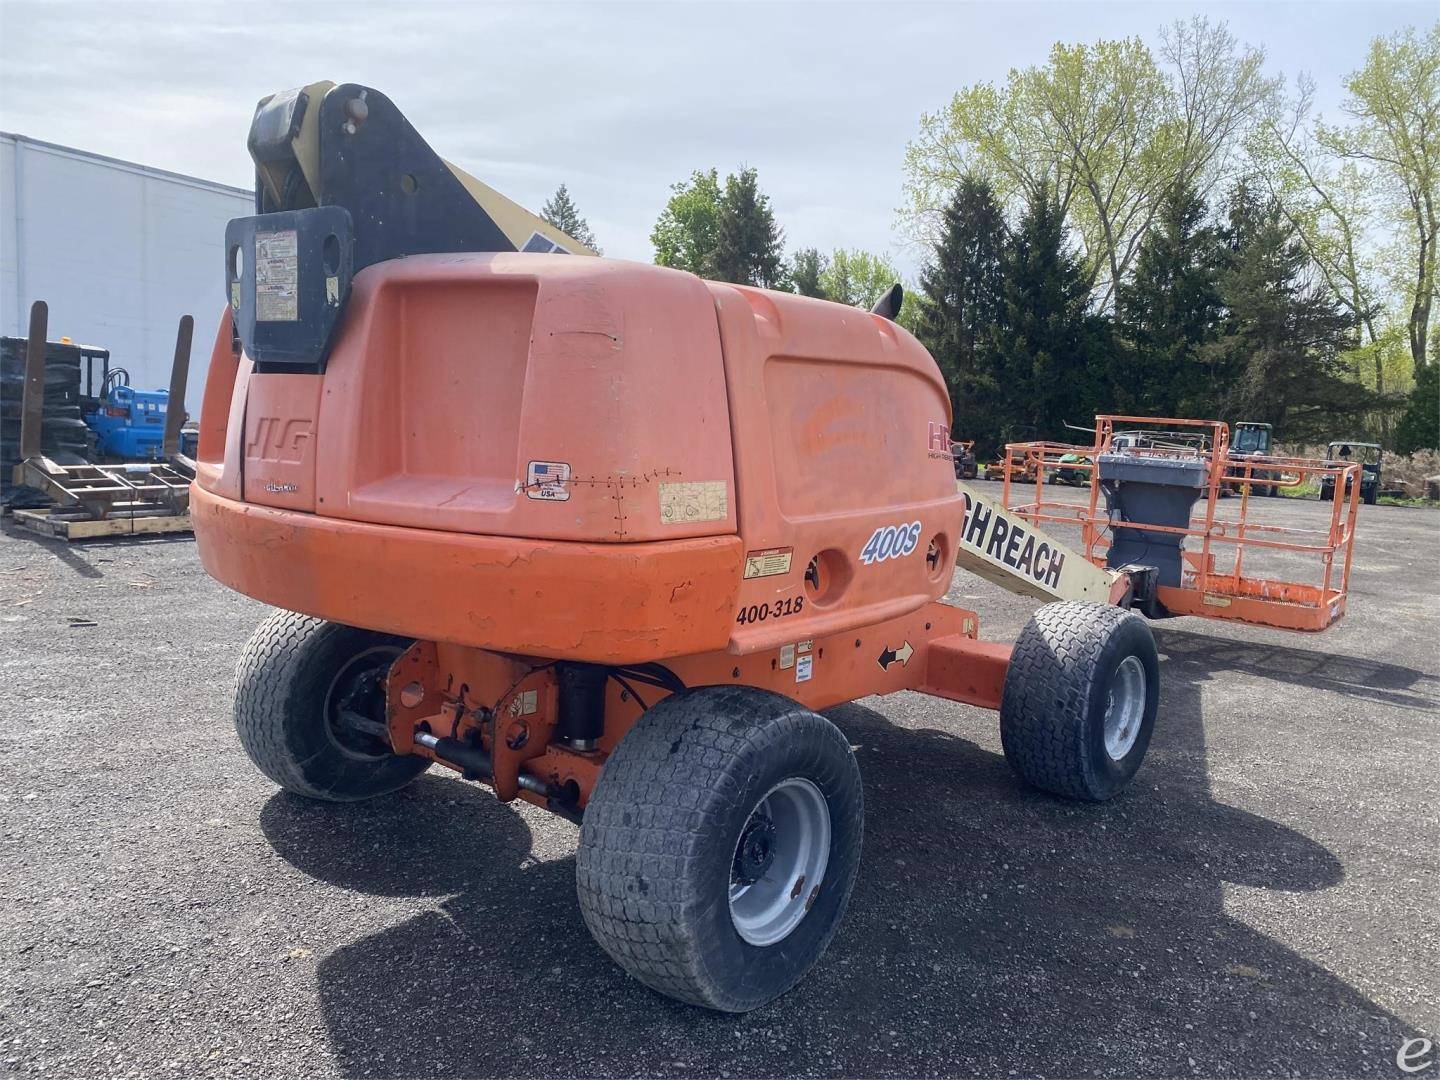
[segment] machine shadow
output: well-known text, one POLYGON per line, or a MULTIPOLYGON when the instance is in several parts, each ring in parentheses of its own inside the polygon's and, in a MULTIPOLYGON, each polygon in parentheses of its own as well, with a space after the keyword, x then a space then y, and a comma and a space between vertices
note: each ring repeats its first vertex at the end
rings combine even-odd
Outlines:
POLYGON ((71 541, 56 537, 46 536, 27 530, 7 519, 0 526, 0 535, 40 547, 52 554, 64 565, 82 578, 101 579, 107 575, 96 563, 113 561, 103 557, 104 553, 113 549, 133 550, 136 546, 153 546, 179 544, 194 544, 193 534, 164 534, 116 537, 98 537, 71 541))
POLYGON ((493 878, 511 874, 530 856, 534 838, 523 819, 476 786, 451 780, 435 769, 394 795, 357 803, 323 803, 277 791, 261 810, 260 827, 273 850, 303 874, 345 890, 386 897, 446 896, 488 886, 493 878))
POLYGON ((1128 794, 1103 807, 1062 802, 1021 787, 998 755, 951 731, 978 730, 994 716, 935 702, 950 731, 905 726, 859 704, 830 713, 858 750, 868 806, 864 864, 845 922, 825 957, 800 985, 773 1005, 743 1017, 717 1015, 669 1001, 629 979, 591 942, 574 899, 573 857, 531 859, 529 830, 518 815, 461 781, 429 776, 376 809, 316 807, 276 795, 261 820, 276 851, 307 873, 344 888, 392 896, 435 896, 436 908, 333 952, 318 965, 318 993, 341 1073, 372 1076, 929 1074, 1120 1075, 1154 1074, 1351 1076, 1377 1066, 1413 1031, 1340 979, 1225 913, 1226 884, 1303 893, 1339 883, 1344 871, 1333 853, 1292 829, 1213 801, 1207 785, 1198 667, 1166 660, 1162 717, 1146 767, 1128 794), (1369 1039, 1344 1045, 1324 1034, 1340 1015, 1362 1018, 1369 1039))
POLYGON ((6 519, 0 529, 6 537, 38 546, 52 554, 62 563, 82 578, 99 579, 105 576, 102 570, 83 557, 84 550, 92 546, 93 542, 82 542, 78 551, 74 543, 57 538, 42 536, 22 528, 6 519))
POLYGON ((1238 673, 1342 694, 1401 707, 1431 711, 1440 709, 1440 678, 1413 669, 1354 656, 1262 642, 1234 640, 1162 626, 1156 629, 1157 640, 1174 665, 1192 673, 1208 672, 1212 678, 1221 673, 1238 673))

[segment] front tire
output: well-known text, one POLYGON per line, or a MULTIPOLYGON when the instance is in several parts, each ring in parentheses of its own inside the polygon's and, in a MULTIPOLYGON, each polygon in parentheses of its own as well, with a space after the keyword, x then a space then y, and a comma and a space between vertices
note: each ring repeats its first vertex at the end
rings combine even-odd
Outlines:
POLYGON ((1063 601, 1044 606, 1034 614, 1018 638, 1005 679, 1000 712, 1002 744, 1007 761, 1020 776, 1034 786, 1061 796, 1099 803, 1115 796, 1127 786, 1142 763, 1151 737, 1158 704, 1159 682, 1157 650, 1149 627, 1139 615, 1108 605, 1063 601))
POLYGON ((333 623, 284 610, 269 616, 253 634, 240 657, 234 715, 239 741, 260 771, 287 791, 309 798, 328 801, 355 801, 389 793, 411 782, 430 765, 424 757, 394 754, 387 739, 355 724, 354 715, 372 722, 384 723, 384 677, 391 664, 411 644, 405 639, 333 623))
POLYGON ((859 773, 847 739, 826 719, 781 695, 749 687, 708 687, 678 693, 647 710, 610 756, 586 809, 577 858, 577 888, 582 915, 596 941, 627 972, 654 990, 693 1004, 727 1012, 747 1012, 781 996, 804 976, 824 952, 840 923, 857 875, 863 831, 863 798, 859 773))

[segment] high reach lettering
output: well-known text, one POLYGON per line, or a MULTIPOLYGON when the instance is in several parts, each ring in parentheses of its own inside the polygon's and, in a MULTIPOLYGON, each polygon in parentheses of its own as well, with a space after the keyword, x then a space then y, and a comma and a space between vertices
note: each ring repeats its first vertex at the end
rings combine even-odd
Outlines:
POLYGON ((960 534, 961 543, 975 552, 1053 589, 1058 587, 1065 559, 1064 551, 1053 549, 1044 539, 1037 542, 1036 536, 1022 524, 1007 517, 965 492, 965 515, 960 534))

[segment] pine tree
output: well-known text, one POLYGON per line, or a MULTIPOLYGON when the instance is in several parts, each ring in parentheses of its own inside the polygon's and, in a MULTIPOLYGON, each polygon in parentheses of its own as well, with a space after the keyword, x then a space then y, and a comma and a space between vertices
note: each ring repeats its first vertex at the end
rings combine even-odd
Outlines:
POLYGON ((1416 370, 1407 406, 1395 429, 1395 452, 1408 455, 1419 449, 1440 449, 1440 362, 1432 351, 1430 362, 1416 370))
POLYGON ((802 295, 826 299, 826 293, 821 283, 821 278, 827 268, 827 260, 816 248, 804 248, 796 251, 792 257, 789 270, 790 283, 794 291, 802 295))
POLYGON ((953 409, 955 438, 979 438, 984 450, 992 450, 998 430, 986 426, 997 397, 993 335, 1002 314, 1003 263, 1007 236, 1003 215, 988 183, 965 176, 944 213, 942 238, 935 244, 930 264, 922 271, 920 283, 923 299, 916 312, 916 335, 931 352, 948 383, 953 409))
POLYGON ((1087 315, 1089 288, 1081 262, 1066 249, 1063 212, 1043 185, 1032 198, 1004 259, 1000 317, 992 327, 991 344, 996 354, 997 417, 1001 439, 1063 439, 1065 421, 1088 420, 1101 396, 1101 365, 1090 363, 1093 348, 1106 342, 1105 320, 1087 315))
POLYGON ((715 240, 709 276, 717 280, 773 288, 783 282, 783 232, 776 224, 768 197, 759 190, 756 169, 748 168, 727 177, 716 223, 715 240))
POLYGON ((567 189, 566 185, 562 183, 550 200, 546 202, 542 208, 540 216, 547 222, 598 254, 603 254, 587 222, 579 213, 567 189))
POLYGON ((1348 378, 1343 354, 1355 345, 1356 317, 1341 307, 1319 281, 1310 258, 1275 200, 1262 198, 1243 183, 1231 194, 1225 240, 1228 249, 1218 285, 1226 310, 1220 338, 1204 350, 1211 361, 1205 416, 1272 423, 1276 440, 1325 439, 1338 417, 1356 418, 1377 406, 1375 395, 1348 378))
POLYGON ((1222 307, 1218 282, 1223 254, 1218 231, 1205 225, 1207 206, 1191 186, 1179 186, 1165 199, 1160 216, 1143 240, 1132 279, 1121 287, 1117 296, 1117 319, 1121 340, 1111 367, 1112 408, 1117 412, 1163 417, 1204 416, 1208 396, 1203 348, 1218 335, 1222 307))

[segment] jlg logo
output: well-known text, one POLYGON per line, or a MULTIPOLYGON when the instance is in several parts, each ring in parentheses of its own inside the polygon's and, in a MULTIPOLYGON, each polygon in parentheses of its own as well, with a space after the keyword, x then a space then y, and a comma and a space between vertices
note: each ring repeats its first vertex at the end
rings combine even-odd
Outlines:
POLYGON ((304 444, 311 436, 311 421, 304 419, 284 419, 277 417, 262 417, 258 420, 252 439, 247 448, 247 459, 288 464, 297 464, 302 460, 304 444))

